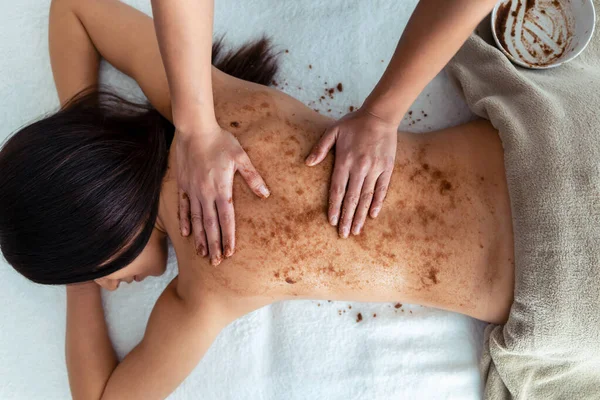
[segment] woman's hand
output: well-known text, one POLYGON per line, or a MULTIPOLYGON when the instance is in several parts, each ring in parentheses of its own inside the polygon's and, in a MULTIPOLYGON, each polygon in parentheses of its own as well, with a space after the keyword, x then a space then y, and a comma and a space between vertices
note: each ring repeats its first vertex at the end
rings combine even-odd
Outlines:
POLYGON ((306 165, 313 166, 320 163, 335 143, 335 161, 331 184, 328 217, 331 224, 339 226, 339 236, 347 238, 352 228, 352 234, 359 235, 369 211, 372 219, 378 215, 387 192, 394 165, 397 143, 397 126, 385 121, 369 111, 362 108, 346 115, 327 130, 306 159, 306 165))
POLYGON ((232 199, 232 189, 235 172, 239 171, 252 191, 258 196, 265 198, 271 195, 262 178, 233 134, 219 127, 215 121, 214 128, 198 133, 193 133, 177 131, 178 138, 176 146, 179 194, 179 215, 181 236, 187 236, 191 233, 190 224, 193 229, 196 253, 204 256, 208 254, 213 265, 219 265, 223 256, 230 257, 235 251, 235 220, 232 199))

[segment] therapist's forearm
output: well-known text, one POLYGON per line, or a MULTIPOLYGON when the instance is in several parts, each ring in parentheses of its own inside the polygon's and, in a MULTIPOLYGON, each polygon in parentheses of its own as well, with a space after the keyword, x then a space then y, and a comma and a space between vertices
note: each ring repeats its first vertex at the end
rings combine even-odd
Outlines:
POLYGON ((217 125, 214 111, 211 70, 211 61, 214 0, 152 0, 152 6, 157 37, 169 85, 174 125, 180 134, 208 132, 217 125))
POLYGON ((421 0, 410 19, 393 56, 384 74, 362 107, 388 122, 399 125, 404 115, 419 94, 424 88, 448 62, 458 50, 478 24, 492 9, 497 0, 421 0))
POLYGON ((100 287, 92 282, 67 286, 67 317, 66 340, 66 359, 71 393, 74 400, 83 399, 100 399, 106 384, 118 363, 115 353, 109 338, 101 301, 100 287))

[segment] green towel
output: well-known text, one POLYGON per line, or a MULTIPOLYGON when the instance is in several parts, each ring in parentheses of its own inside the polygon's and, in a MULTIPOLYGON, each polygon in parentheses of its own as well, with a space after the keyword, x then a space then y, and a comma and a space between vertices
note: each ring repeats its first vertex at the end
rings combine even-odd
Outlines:
MULTIPOLYGON (((498 131, 503 144, 507 179, 513 217, 515 252, 515 294, 508 322, 504 326, 490 325, 486 328, 481 366, 487 399, 600 399, 600 31, 598 27, 590 45, 577 59, 554 69, 539 71, 514 66, 493 44, 488 20, 484 21, 447 67, 447 72, 464 93, 467 102, 474 113, 489 120, 498 131)), ((600 0, 595 0, 597 16, 600 9, 600 0)))

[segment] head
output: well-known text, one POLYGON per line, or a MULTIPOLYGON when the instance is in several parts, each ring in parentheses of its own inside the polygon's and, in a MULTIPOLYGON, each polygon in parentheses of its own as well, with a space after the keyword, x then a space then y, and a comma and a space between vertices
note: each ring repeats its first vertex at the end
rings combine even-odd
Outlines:
POLYGON ((167 244, 167 235, 158 217, 155 226, 149 240, 139 255, 130 263, 126 266, 110 274, 94 279, 96 283, 105 289, 111 291, 116 290, 121 282, 130 283, 134 281, 140 282, 149 276, 161 276, 165 271, 168 251, 167 244))
POLYGON ((0 151, 0 246, 5 259, 22 275, 35 282, 45 284, 68 284, 93 280, 107 289, 115 289, 120 281, 140 280, 150 275, 159 275, 165 270, 167 253, 166 234, 158 215, 161 186, 167 169, 169 147, 173 138, 174 127, 155 110, 147 106, 131 103, 111 93, 88 90, 76 97, 58 112, 21 129, 8 140, 0 151))

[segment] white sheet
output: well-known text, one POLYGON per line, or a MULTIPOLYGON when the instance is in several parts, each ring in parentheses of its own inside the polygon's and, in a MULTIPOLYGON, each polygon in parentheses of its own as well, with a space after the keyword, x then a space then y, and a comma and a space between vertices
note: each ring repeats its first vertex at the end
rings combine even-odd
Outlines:
MULTIPOLYGON (((482 324, 464 316, 417 306, 397 309, 390 304, 368 304, 337 302, 295 301, 275 304, 257 311, 235 322, 221 334, 201 363, 170 398, 175 399, 409 399, 479 399, 482 389, 477 364, 480 349, 482 324), (358 311, 364 319, 356 323, 358 311)), ((314 107, 338 117, 352 105, 357 107, 372 88, 383 71, 416 1, 317 0, 300 2, 293 0, 216 0, 215 32, 226 33, 228 43, 237 44, 266 32, 283 51, 279 82, 287 82, 285 90, 314 107), (343 92, 328 100, 329 104, 313 105, 325 88, 343 82, 343 92)), ((41 287, 27 281, 0 260, 0 399, 67 399, 69 394, 64 358, 65 310, 64 288, 41 287)), ((23 124, 57 107, 47 51, 47 28, 48 0, 0 0, 0 142, 23 124)), ((170 257, 169 271, 165 276, 139 284, 125 285, 115 293, 104 296, 111 337, 121 358, 140 340, 150 311, 161 290, 175 273, 175 257, 170 257)), ((426 89, 412 107, 415 124, 406 119, 400 129, 418 132, 454 125, 472 118, 471 114, 442 73, 426 89)), ((141 94, 132 81, 104 64, 102 78, 128 92, 141 94)), ((149 0, 129 0, 131 4, 150 14, 149 0)))

